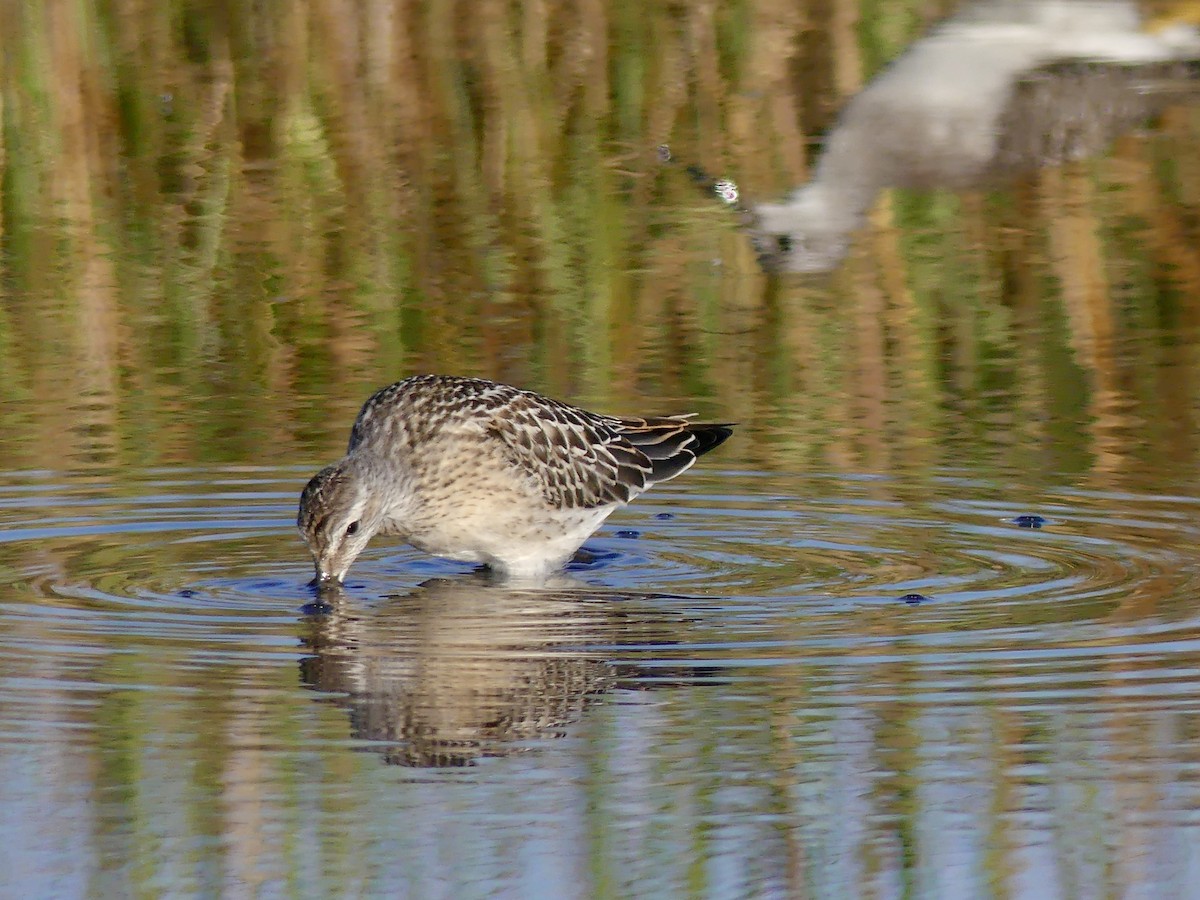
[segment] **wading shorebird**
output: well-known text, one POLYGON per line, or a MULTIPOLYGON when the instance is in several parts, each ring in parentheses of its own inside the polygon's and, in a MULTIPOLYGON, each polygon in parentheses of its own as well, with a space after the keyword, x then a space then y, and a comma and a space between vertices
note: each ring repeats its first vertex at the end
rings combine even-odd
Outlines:
POLYGON ((353 425, 346 456, 315 474, 301 493, 297 526, 315 562, 317 585, 338 583, 375 534, 395 535, 430 555, 484 564, 506 578, 540 580, 562 567, 612 512, 655 484, 675 477, 731 436, 731 425, 694 423, 685 415, 647 418, 599 415, 526 390, 481 379, 420 374, 379 390, 367 400, 353 425))

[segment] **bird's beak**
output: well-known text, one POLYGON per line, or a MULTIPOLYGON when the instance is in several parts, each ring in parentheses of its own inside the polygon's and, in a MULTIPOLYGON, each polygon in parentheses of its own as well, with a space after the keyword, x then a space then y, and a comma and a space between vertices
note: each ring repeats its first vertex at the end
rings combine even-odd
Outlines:
POLYGON ((342 578, 334 575, 333 573, 326 571, 322 571, 318 566, 315 576, 308 586, 320 589, 339 587, 342 583, 342 578))

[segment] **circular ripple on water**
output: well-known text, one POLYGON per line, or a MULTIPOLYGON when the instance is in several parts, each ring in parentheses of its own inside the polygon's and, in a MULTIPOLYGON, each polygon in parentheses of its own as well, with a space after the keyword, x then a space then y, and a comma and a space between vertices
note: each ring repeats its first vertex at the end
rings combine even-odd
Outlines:
POLYGON ((291 619, 306 593, 304 571, 281 551, 281 537, 290 530, 299 475, 273 469, 241 468, 151 470, 132 477, 123 474, 119 484, 98 475, 63 476, 57 473, 24 473, 6 476, 0 489, 0 578, 8 589, 2 612, 10 623, 51 622, 57 639, 85 641, 115 635, 149 635, 165 641, 234 634, 253 641, 277 631, 281 615, 291 619))
MULTIPOLYGON (((325 630, 338 635, 347 615, 366 631, 333 655, 369 645, 402 662, 412 646, 394 641, 386 623, 440 625, 447 603, 430 585, 449 578, 481 645, 505 632, 511 644, 612 661, 635 678, 678 680, 683 670, 761 681, 769 667, 801 667, 813 703, 900 699, 922 694, 956 702, 981 682, 1030 703, 1067 695, 1092 704, 1091 680, 1098 667, 1119 670, 1110 689, 1162 705, 1192 698, 1200 635, 1193 599, 1199 586, 1197 498, 1117 495, 1057 489, 1009 500, 1002 485, 948 476, 911 487, 883 478, 702 475, 652 493, 619 514, 586 545, 591 555, 569 574, 591 594, 550 597, 570 614, 570 648, 561 648, 561 623, 549 627, 522 602, 508 612, 463 579, 473 568, 379 541, 350 571, 343 607, 325 630), (1037 514, 1045 520, 1039 529, 1019 527, 1017 516, 1037 514), (615 611, 611 621, 589 605, 594 598, 615 611), (413 621, 412 604, 428 612, 413 621)), ((39 473, 8 477, 0 486, 0 648, 16 672, 35 673, 53 659, 60 673, 98 689, 109 682, 95 675, 126 652, 155 662, 141 682, 163 688, 226 663, 252 681, 303 656, 296 621, 314 600, 309 560, 294 531, 295 501, 306 472, 266 468, 164 470, 113 480, 39 473)), ((27 695, 32 709, 59 688, 60 680, 27 695)))
POLYGON ((1023 498, 1019 506, 1004 498, 1000 486, 947 476, 924 486, 921 496, 909 499, 910 490, 881 478, 742 478, 723 482, 740 489, 737 494, 690 494, 681 508, 659 495, 646 496, 636 507, 619 514, 618 528, 638 532, 636 541, 602 534, 603 547, 637 546, 639 553, 616 561, 612 567, 632 582, 667 582, 699 589, 704 593, 734 593, 761 598, 800 598, 811 613, 834 612, 867 604, 891 605, 912 593, 927 597, 930 604, 977 604, 1005 610, 1026 605, 1120 602, 1132 588, 1171 581, 1177 590, 1196 585, 1199 499, 1188 497, 1131 497, 1061 490, 1023 498), (1043 520, 1039 528, 1022 527, 1018 517, 1037 514, 1043 520), (669 522, 655 518, 661 508, 673 511, 669 522))
MULTIPOLYGON (((1170 586, 1170 597, 1197 586, 1197 498, 1116 496, 1063 490, 1008 503, 997 486, 949 476, 923 486, 920 494, 882 478, 702 475, 649 493, 617 516, 585 545, 586 558, 571 567, 571 575, 583 583, 709 598, 715 603, 777 612, 802 606, 809 615, 834 615, 866 606, 909 607, 911 614, 953 619, 956 607, 976 619, 983 606, 1005 616, 1036 605, 1040 622, 1078 618, 1083 605, 1100 617, 1138 588, 1170 586), (1044 520, 1040 529, 1019 527, 1018 516, 1036 514, 1044 520)), ((308 557, 293 531, 295 499, 305 471, 244 467, 148 471, 117 486, 98 477, 63 478, 47 472, 9 476, 0 490, 0 542, 5 562, 0 578, 51 605, 94 610, 138 610, 140 615, 290 615, 312 597, 308 557)), ((417 551, 379 541, 354 565, 347 583, 348 593, 371 597, 404 590, 425 580, 471 571, 469 565, 428 558, 417 551)))
POLYGON ((1194 673, 1200 665, 1200 615, 1193 600, 1200 588, 1200 499, 1190 496, 1092 492, 1065 487, 1009 498, 1007 485, 947 475, 913 488, 886 480, 808 477, 733 480, 744 492, 697 498, 672 546, 651 525, 652 512, 624 527, 647 528, 648 557, 689 557, 702 580, 684 576, 675 586, 702 617, 701 637, 669 652, 647 647, 655 658, 684 657, 758 681, 765 667, 804 667, 808 689, 839 703, 849 689, 858 701, 910 699, 918 694, 957 703, 981 690, 1007 692, 1021 703, 1101 702, 1095 689, 1097 671, 1106 672, 1109 693, 1163 706, 1197 702, 1194 673), (1021 527, 1019 516, 1039 515, 1042 528, 1021 527))

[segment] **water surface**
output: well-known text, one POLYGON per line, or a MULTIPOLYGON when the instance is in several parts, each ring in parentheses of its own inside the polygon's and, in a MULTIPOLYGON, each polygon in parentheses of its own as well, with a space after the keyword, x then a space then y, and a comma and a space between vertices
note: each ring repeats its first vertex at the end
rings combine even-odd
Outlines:
POLYGON ((3 478, 4 564, 0 745, 7 884, 73 895, 146 891, 291 894, 430 893, 842 894, 849 886, 885 894, 974 894, 1000 883, 1016 894, 1074 893, 1111 883, 1182 894, 1195 873, 1200 639, 1197 495, 1100 492, 1064 482, 1013 498, 1006 487, 965 470, 936 472, 926 480, 714 471, 646 496, 588 543, 593 557, 546 591, 511 591, 459 566, 395 547, 372 548, 328 610, 315 612, 291 515, 302 472, 265 466, 159 469, 120 484, 40 472, 3 478), (1046 520, 1038 529, 1015 524, 1032 509, 1046 520))
MULTIPOLYGON (((1087 156, 1057 158, 991 185, 875 185, 874 207, 828 273, 804 277, 763 271, 742 218, 687 176, 689 161, 736 180, 747 207, 803 184, 839 110, 946 11, 944 3, 795 5, 794 1, 750 4, 342 4, 234 5, 43 3, 0 9, 8 54, 0 83, 0 770, 0 894, 16 896, 577 896, 1182 897, 1197 894, 1199 854, 1200 588, 1200 119, 1195 102, 1173 96, 1087 156), (563 579, 540 591, 506 589, 461 566, 379 541, 355 564, 343 593, 318 606, 293 518, 304 480, 342 453, 355 411, 372 390, 416 371, 485 375, 618 415, 686 412, 738 424, 735 436, 691 471, 614 516, 563 579), (658 162, 664 141, 685 165, 658 162)), ((1086 67, 1043 71, 1021 89, 1067 143, 1059 108, 1086 119, 1127 81, 1086 67)), ((1162 3, 1137 27, 1153 34, 1187 20, 1191 5, 1162 3)))

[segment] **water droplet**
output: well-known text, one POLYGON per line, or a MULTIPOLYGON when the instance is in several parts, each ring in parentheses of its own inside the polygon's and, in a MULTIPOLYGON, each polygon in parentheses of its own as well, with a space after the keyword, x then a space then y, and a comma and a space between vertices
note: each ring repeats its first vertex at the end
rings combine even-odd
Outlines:
POLYGON ((640 537, 640 531, 629 529, 619 530, 615 533, 615 537, 627 539, 636 539, 640 537))
POLYGON ((662 512, 655 514, 654 518, 661 520, 668 520, 674 518, 674 514, 667 512, 662 512))
POLYGON ((906 594, 898 599, 909 605, 915 606, 930 599, 926 596, 916 592, 906 594))

